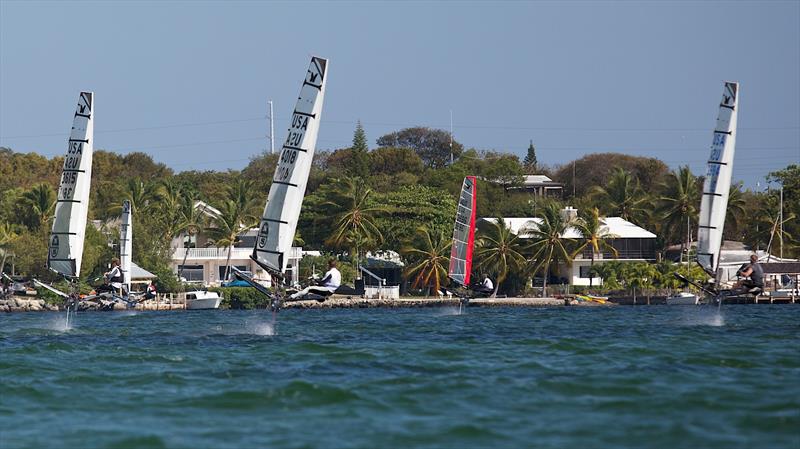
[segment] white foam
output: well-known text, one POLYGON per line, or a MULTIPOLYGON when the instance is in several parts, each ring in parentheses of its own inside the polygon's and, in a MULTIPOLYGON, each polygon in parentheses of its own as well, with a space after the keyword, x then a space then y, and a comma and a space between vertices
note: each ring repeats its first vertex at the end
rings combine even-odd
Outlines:
POLYGON ((438 309, 437 316, 452 316, 463 315, 465 312, 462 307, 446 306, 447 307, 442 307, 438 309))

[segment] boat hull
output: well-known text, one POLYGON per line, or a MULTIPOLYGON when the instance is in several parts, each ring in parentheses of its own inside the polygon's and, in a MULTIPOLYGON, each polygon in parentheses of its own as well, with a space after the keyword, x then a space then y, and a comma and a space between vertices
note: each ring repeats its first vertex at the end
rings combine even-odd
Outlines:
POLYGON ((188 300, 187 301, 186 309, 190 310, 197 310, 218 309, 221 302, 221 298, 217 297, 218 298, 209 298, 188 300))

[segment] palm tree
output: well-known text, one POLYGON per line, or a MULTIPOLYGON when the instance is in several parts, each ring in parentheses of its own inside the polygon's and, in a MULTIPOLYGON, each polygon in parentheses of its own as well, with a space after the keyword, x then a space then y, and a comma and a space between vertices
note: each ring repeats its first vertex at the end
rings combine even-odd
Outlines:
POLYGON ((639 223, 646 217, 649 206, 649 199, 640 186, 638 179, 619 166, 612 174, 606 186, 595 186, 590 192, 590 197, 597 203, 601 204, 606 215, 615 215, 632 222, 639 223))
MULTIPOLYGON (((664 190, 659 199, 658 211, 663 221, 665 233, 673 237, 682 235, 680 230, 689 228, 692 221, 697 222, 698 208, 700 200, 700 189, 696 178, 687 166, 683 166, 677 171, 672 171, 663 186, 664 190)), ((685 241, 681 241, 681 253, 685 248, 685 241)), ((689 238, 688 233, 686 240, 689 238)))
POLYGON ((22 194, 22 201, 33 213, 33 217, 34 221, 31 225, 31 230, 41 230, 46 233, 49 222, 53 215, 56 202, 56 193, 50 185, 43 183, 32 186, 31 190, 27 191, 22 194))
POLYGON ((216 247, 220 248, 227 247, 227 252, 226 267, 224 279, 227 280, 230 273, 230 261, 232 250, 235 244, 239 242, 239 235, 242 231, 251 227, 257 224, 258 220, 255 216, 246 213, 238 202, 230 199, 223 202, 220 208, 220 214, 212 220, 214 225, 205 229, 209 237, 216 247))
POLYGON ((356 268, 358 271, 358 261, 361 249, 365 246, 379 243, 383 241, 383 236, 376 223, 377 215, 386 212, 387 208, 383 206, 371 204, 370 197, 373 192, 360 178, 344 178, 332 201, 328 201, 323 205, 334 208, 342 212, 335 216, 334 221, 336 228, 331 236, 327 239, 326 243, 336 247, 348 246, 354 250, 356 268))
MULTIPOLYGON (((174 230, 174 236, 177 236, 184 232, 188 235, 190 243, 194 236, 198 234, 205 226, 207 222, 206 205, 201 208, 196 207, 197 201, 193 195, 181 196, 180 206, 178 210, 178 214, 179 220, 177 225, 174 230)), ((189 252, 188 248, 184 248, 184 257, 178 273, 178 278, 180 279, 189 252)))
POLYGON ((159 198, 158 185, 152 182, 145 182, 138 178, 129 179, 126 185, 121 199, 114 204, 110 205, 107 212, 109 216, 117 216, 121 214, 122 206, 122 200, 130 200, 132 213, 136 214, 140 212, 145 212, 154 201, 159 198))
POLYGON ((497 222, 492 222, 487 226, 481 228, 475 251, 475 256, 478 260, 478 269, 486 271, 495 275, 497 281, 491 297, 496 297, 500 285, 511 271, 522 268, 525 264, 525 258, 522 253, 522 245, 518 235, 511 231, 502 218, 497 218, 497 222))
POLYGON ((522 235, 529 238, 529 248, 532 255, 531 260, 533 274, 541 270, 543 274, 543 297, 546 293, 547 281, 551 264, 557 265, 560 261, 567 262, 572 261, 567 245, 573 240, 563 237, 570 224, 561 214, 556 204, 551 204, 541 210, 538 223, 531 223, 523 230, 522 235))
POLYGON ((730 186, 727 207, 725 225, 725 234, 731 236, 733 240, 740 240, 737 235, 740 224, 740 220, 746 213, 746 202, 742 190, 743 183, 739 182, 730 186))
POLYGON ((452 242, 443 232, 434 233, 424 226, 417 229, 416 235, 419 246, 409 245, 401 249, 401 253, 412 261, 406 271, 406 276, 415 278, 411 288, 419 288, 428 287, 430 295, 430 288, 438 292, 448 273, 449 253, 452 242))
POLYGON ((619 236, 609 232, 607 227, 602 222, 599 215, 599 210, 595 206, 573 223, 573 227, 578 231, 580 238, 578 245, 572 254, 573 258, 582 252, 588 247, 591 251, 590 274, 590 289, 592 286, 595 255, 607 250, 612 253, 614 258, 618 258, 618 252, 609 241, 619 236))

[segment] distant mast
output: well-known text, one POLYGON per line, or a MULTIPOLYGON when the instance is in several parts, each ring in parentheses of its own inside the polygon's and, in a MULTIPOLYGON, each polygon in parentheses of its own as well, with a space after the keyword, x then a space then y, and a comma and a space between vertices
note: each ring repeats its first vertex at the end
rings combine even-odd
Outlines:
POLYGON ((93 146, 93 111, 94 105, 92 92, 81 92, 75 114, 59 187, 55 209, 55 217, 50 235, 47 264, 48 268, 69 278, 77 278, 80 273, 86 226, 92 166, 93 146))
POLYGON ((463 286, 469 285, 472 264, 476 215, 476 176, 468 176, 464 179, 458 202, 454 228, 448 276, 455 282, 463 286))
POLYGON ((712 276, 716 276, 716 272, 719 265, 719 257, 733 168, 737 122, 739 85, 734 82, 725 82, 724 90, 714 133, 703 190, 699 219, 697 256, 697 260, 704 270, 712 276))
POLYGON ((252 259, 270 274, 282 276, 286 269, 288 260, 286 256, 292 245, 314 153, 323 103, 327 73, 328 60, 316 57, 312 57, 298 100, 293 113, 288 135, 283 145, 260 224, 252 259))
POLYGON ((120 232, 120 266, 123 276, 126 293, 130 293, 131 281, 132 257, 132 210, 130 201, 126 200, 123 202, 122 217, 120 232))

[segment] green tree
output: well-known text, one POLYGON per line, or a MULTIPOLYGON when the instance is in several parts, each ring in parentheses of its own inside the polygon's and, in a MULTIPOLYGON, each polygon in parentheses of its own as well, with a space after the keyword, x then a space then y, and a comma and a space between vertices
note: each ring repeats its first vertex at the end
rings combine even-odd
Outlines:
POLYGON ((523 249, 519 236, 512 231, 502 218, 497 218, 496 221, 492 221, 480 227, 474 255, 478 262, 477 269, 491 274, 496 277, 495 289, 490 297, 496 297, 500 285, 512 271, 521 269, 525 264, 525 258, 522 253, 523 249))
POLYGON ((368 149, 366 134, 360 121, 358 121, 356 129, 354 133, 351 157, 350 165, 348 168, 348 172, 350 176, 366 179, 369 174, 370 168, 370 159, 368 149))
POLYGON ((407 277, 413 277, 412 288, 418 289, 427 288, 430 296, 431 290, 438 292, 447 277, 449 262, 449 253, 452 242, 443 231, 433 231, 423 226, 417 229, 416 239, 401 249, 401 253, 410 261, 405 273, 407 277))
POLYGON ((596 204, 600 204, 600 210, 607 216, 618 216, 628 221, 636 223, 642 223, 647 213, 649 202, 647 196, 640 186, 639 181, 623 168, 617 168, 613 172, 606 185, 595 185, 591 190, 590 195, 596 204))
POLYGON ((230 272, 230 259, 233 248, 239 241, 239 235, 244 231, 258 224, 258 218, 250 212, 252 200, 243 195, 244 186, 239 183, 229 187, 229 198, 223 202, 219 209, 220 214, 212 219, 212 226, 205 229, 209 237, 215 246, 219 248, 227 247, 226 268, 224 278, 228 280, 230 272))
POLYGON ((571 259, 571 254, 567 247, 573 239, 563 237, 571 224, 564 217, 555 203, 551 203, 540 209, 538 221, 529 225, 522 231, 522 235, 528 238, 528 245, 531 255, 532 273, 541 272, 543 277, 543 296, 546 295, 547 280, 551 266, 557 266, 559 262, 569 263, 571 259))
POLYGON ((437 189, 419 185, 403 186, 397 190, 379 196, 375 199, 386 208, 386 212, 377 216, 375 222, 384 237, 384 243, 382 247, 390 249, 401 247, 416 235, 418 228, 424 226, 434 234, 439 232, 452 233, 453 222, 456 212, 456 202, 454 197, 437 189))
POLYGON ((413 149, 428 167, 437 168, 444 167, 450 163, 451 155, 453 159, 457 159, 463 150, 463 145, 452 139, 450 133, 446 131, 424 127, 414 127, 405 129, 385 135, 377 139, 377 144, 382 147, 404 147, 413 149))
POLYGON ((538 170, 538 163, 535 148, 531 139, 526 156, 524 159, 523 164, 528 174, 535 174, 538 170))
POLYGON ((670 173, 663 187, 663 191, 658 200, 657 212, 663 223, 662 232, 673 243, 680 240, 682 253, 686 248, 685 244, 688 236, 684 231, 688 232, 691 228, 696 227, 700 200, 700 189, 697 178, 693 175, 688 166, 684 166, 670 173))
POLYGON ((743 182, 730 185, 724 230, 725 239, 736 240, 741 240, 741 236, 739 230, 742 220, 745 216, 746 212, 746 201, 742 189, 743 182))
POLYGON ((377 216, 388 211, 384 206, 371 203, 370 198, 373 192, 360 178, 344 178, 340 182, 332 200, 325 203, 328 207, 340 212, 333 218, 335 228, 332 235, 328 238, 327 243, 332 246, 338 248, 347 247, 354 256, 354 262, 357 270, 361 250, 371 247, 377 247, 383 240, 383 236, 376 224, 377 216))
MULTIPOLYGON (((618 257, 618 252, 613 246, 610 241, 619 237, 609 232, 607 227, 603 224, 599 214, 599 210, 595 207, 586 212, 582 212, 580 217, 572 225, 577 231, 579 235, 578 243, 572 254, 573 258, 588 248, 591 254, 590 273, 592 272, 594 267, 595 255, 600 253, 605 250, 611 252, 614 258, 618 257)), ((590 274, 590 287, 593 287, 593 276, 590 274)))
POLYGON ((22 198, 23 203, 29 208, 32 214, 31 220, 28 224, 29 228, 34 231, 47 232, 49 223, 53 216, 56 202, 56 193, 50 185, 44 183, 40 183, 32 187, 30 190, 23 193, 22 198))

